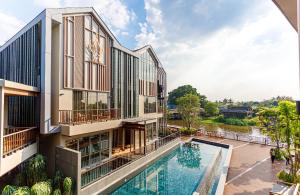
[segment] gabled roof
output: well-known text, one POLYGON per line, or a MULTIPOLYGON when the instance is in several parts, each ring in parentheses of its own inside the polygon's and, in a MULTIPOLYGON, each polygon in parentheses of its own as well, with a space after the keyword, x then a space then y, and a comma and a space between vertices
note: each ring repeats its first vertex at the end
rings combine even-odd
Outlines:
POLYGON ((133 51, 133 52, 141 54, 142 53, 146 51, 150 51, 153 57, 154 57, 158 64, 159 65, 157 66, 162 68, 162 65, 159 59, 152 46, 150 45, 146 45, 144 46, 133 51))
POLYGON ((277 6, 287 19, 296 31, 297 31, 298 27, 297 26, 297 0, 272 0, 275 4, 277 6))

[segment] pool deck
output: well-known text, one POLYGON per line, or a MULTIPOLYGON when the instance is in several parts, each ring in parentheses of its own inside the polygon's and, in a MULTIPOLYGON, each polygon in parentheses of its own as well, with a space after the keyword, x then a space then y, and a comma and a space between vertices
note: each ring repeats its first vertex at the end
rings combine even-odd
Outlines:
POLYGON ((229 169, 224 192, 225 195, 261 195, 268 194, 276 180, 277 180, 276 175, 281 169, 285 167, 285 161, 276 161, 272 165, 270 158, 269 151, 271 147, 263 145, 233 140, 224 139, 218 138, 214 138, 203 136, 198 136, 197 138, 210 141, 233 145, 233 150, 229 169))

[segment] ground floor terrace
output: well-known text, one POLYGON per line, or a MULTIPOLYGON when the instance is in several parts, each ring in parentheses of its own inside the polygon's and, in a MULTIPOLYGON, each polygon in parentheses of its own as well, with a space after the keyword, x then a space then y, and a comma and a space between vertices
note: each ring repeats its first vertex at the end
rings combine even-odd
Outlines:
POLYGON ((273 186, 278 180, 276 174, 285 167, 285 161, 275 161, 274 165, 271 162, 269 153, 271 146, 266 145, 228 139, 211 137, 205 136, 195 136, 201 139, 231 145, 233 146, 233 150, 224 191, 224 195, 260 195, 267 194, 271 191, 273 186))

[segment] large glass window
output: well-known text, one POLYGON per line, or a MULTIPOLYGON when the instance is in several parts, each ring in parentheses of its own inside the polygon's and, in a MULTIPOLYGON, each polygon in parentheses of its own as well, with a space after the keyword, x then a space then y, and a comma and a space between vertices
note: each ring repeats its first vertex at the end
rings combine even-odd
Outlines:
POLYGON ((105 133, 100 133, 92 136, 82 137, 83 138, 74 139, 66 141, 66 147, 71 149, 76 150, 81 152, 81 167, 83 168, 89 166, 93 164, 101 163, 104 159, 105 160, 109 158, 109 133, 107 132, 103 132, 105 133))
POLYGON ((101 27, 95 19, 92 16, 88 15, 84 17, 85 23, 85 29, 84 33, 85 47, 84 57, 85 63, 85 72, 84 76, 85 84, 85 88, 88 89, 104 91, 108 91, 106 83, 108 82, 107 68, 105 56, 106 54, 106 43, 105 45, 106 40, 105 35, 101 29, 101 27))
POLYGON ((156 96, 156 90, 157 66, 157 62, 155 61, 153 56, 148 51, 142 54, 141 54, 139 66, 140 70, 139 75, 140 84, 139 93, 140 95, 151 96, 156 96))
POLYGON ((108 93, 95 92, 91 91, 73 91, 73 110, 90 110, 103 109, 107 109, 108 107, 108 93))
POLYGON ((156 97, 144 97, 144 113, 152 113, 156 112, 156 97))

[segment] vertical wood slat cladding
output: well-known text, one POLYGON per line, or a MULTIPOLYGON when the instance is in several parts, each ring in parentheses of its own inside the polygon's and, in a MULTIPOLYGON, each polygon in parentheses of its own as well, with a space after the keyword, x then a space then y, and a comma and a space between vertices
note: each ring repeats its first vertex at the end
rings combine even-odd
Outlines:
POLYGON ((74 50, 75 48, 74 65, 74 88, 84 88, 84 79, 83 75, 84 67, 84 42, 83 44, 84 38, 84 29, 83 16, 76 16, 75 19, 75 26, 74 30, 75 36, 75 45, 74 50))
POLYGON ((0 78, 17 82, 24 84, 33 86, 38 87, 39 83, 41 56, 41 25, 42 24, 38 23, 28 30, 8 46, 4 50, 0 52, 0 78))
MULTIPOLYGON (((83 15, 78 16, 74 15, 74 61, 74 73, 73 77, 74 79, 73 86, 67 86, 67 59, 64 60, 64 88, 83 89, 97 91, 101 91, 105 92, 110 91, 110 68, 111 64, 110 60, 111 56, 110 52, 111 48, 111 44, 109 42, 110 37, 106 34, 103 36, 96 31, 97 36, 102 36, 104 39, 104 47, 105 57, 104 64, 90 60, 86 61, 85 58, 87 47, 84 40, 86 35, 86 31, 90 32, 95 33, 92 29, 87 29, 85 26, 85 16, 83 15), (87 63, 89 68, 85 74, 85 63, 87 63), (93 81, 93 75, 97 75, 94 83, 93 81), (86 75, 89 78, 85 78, 86 75), (85 83, 86 80, 89 83, 85 83), (93 68, 94 64, 96 67, 93 68)), ((64 50, 66 54, 68 43, 67 45, 68 33, 68 28, 66 22, 66 15, 64 18, 64 50)), ((104 32, 104 31, 99 22, 91 15, 93 21, 94 19, 100 29, 104 32)))

